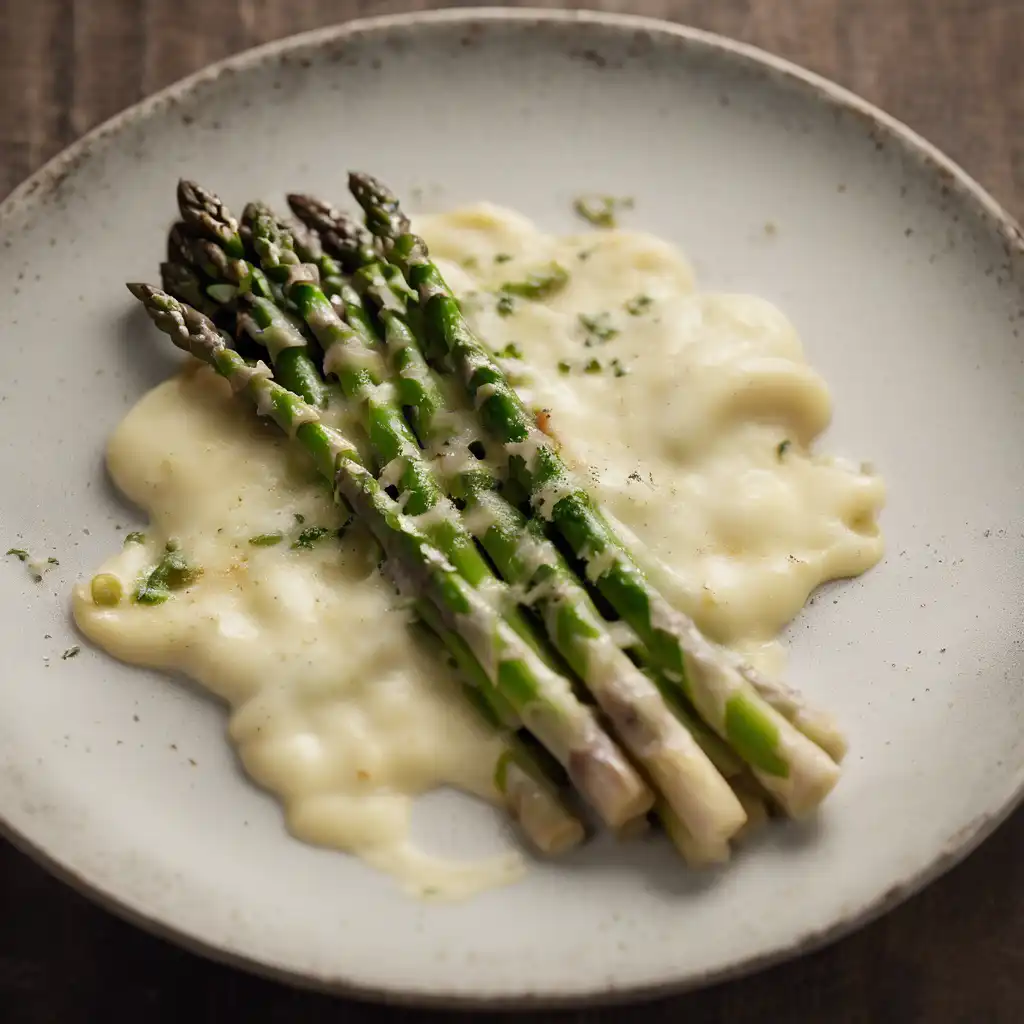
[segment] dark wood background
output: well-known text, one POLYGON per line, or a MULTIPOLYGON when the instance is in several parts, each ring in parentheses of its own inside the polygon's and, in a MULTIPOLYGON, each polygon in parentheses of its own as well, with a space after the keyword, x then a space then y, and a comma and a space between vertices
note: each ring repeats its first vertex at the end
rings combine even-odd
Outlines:
MULTIPOLYGON (((816 955, 719 988, 641 1007, 542 1015, 548 1020, 590 1022, 685 1021, 689 1024, 775 1024, 779 1022, 978 1024, 1024 1021, 1024 815, 1021 811, 962 866, 886 918, 816 955)), ((843 83, 908 122, 965 166, 1020 218, 1024 211, 1024 0, 638 0, 583 4, 679 20, 752 42, 843 83)), ((85 130, 158 88, 226 54, 284 35, 358 16, 435 6, 427 2, 364 2, 360 0, 0 0, 0 197, 85 130)), ((290 1022, 443 1020, 447 1015, 376 1007, 298 992, 196 958, 117 920, 61 885, 0 840, 0 1019, 8 1024, 93 1024, 109 1020, 290 1022)))

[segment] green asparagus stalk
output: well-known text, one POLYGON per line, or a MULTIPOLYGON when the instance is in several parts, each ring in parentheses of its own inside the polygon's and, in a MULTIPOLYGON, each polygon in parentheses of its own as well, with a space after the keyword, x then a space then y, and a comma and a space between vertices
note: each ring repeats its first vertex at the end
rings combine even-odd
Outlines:
MULTIPOLYGON (((203 267, 207 276, 236 285, 236 291, 268 330, 281 335, 277 343, 268 345, 280 381, 291 391, 319 406, 324 387, 319 372, 309 355, 305 339, 270 299, 271 284, 260 269, 243 260, 229 258, 216 243, 190 240, 182 233, 173 231, 168 250, 180 259, 186 258, 203 267)), ((506 782, 505 797, 516 805, 512 809, 527 831, 542 834, 533 836, 535 844, 546 852, 555 852, 578 840, 581 827, 575 819, 559 821, 552 809, 550 795, 539 791, 536 779, 531 783, 530 765, 524 763, 525 753, 500 778, 506 782), (532 828, 527 818, 538 818, 532 828)), ((509 706, 493 693, 488 718, 517 726, 518 720, 509 706)), ((178 194, 207 196, 206 205, 220 210, 220 216, 231 217, 224 205, 194 184, 190 184, 178 194)), ((446 643, 466 676, 468 651, 458 649, 455 636, 446 630, 446 643)), ((440 634, 441 628, 427 603, 421 601, 416 605, 419 615, 440 634)), ((262 342, 265 336, 258 323, 249 323, 250 334, 262 342)), ((247 211, 252 222, 264 212, 252 205, 247 211)), ((219 230, 210 234, 223 238, 229 232, 219 230)), ((252 245, 251 223, 245 234, 252 245)))
MULTIPOLYGON (((395 281, 394 267, 382 266, 372 248, 365 243, 365 231, 352 217, 313 197, 293 194, 287 198, 294 213, 318 236, 329 239, 325 246, 347 267, 354 269, 356 283, 375 309, 385 334, 387 352, 397 375, 401 398, 420 441, 432 438, 435 451, 450 452, 438 460, 442 466, 453 457, 464 467, 462 455, 445 447, 444 431, 458 435, 461 449, 480 439, 473 429, 464 430, 448 411, 451 401, 443 392, 441 379, 429 368, 411 326, 405 323, 405 302, 416 299, 402 279, 395 281)), ((673 711, 718 771, 728 780, 748 819, 732 839, 738 840, 765 818, 764 801, 750 794, 760 788, 731 749, 695 716, 680 692, 660 674, 646 670, 673 711)), ((655 811, 678 850, 692 867, 721 862, 728 858, 728 846, 720 833, 697 824, 693 831, 685 822, 695 823, 692 815, 676 813, 671 799, 660 797, 655 811)), ((471 466, 448 476, 477 476, 476 484, 449 485, 449 491, 464 494, 491 486, 492 474, 487 464, 470 462, 471 466)), ((354 313, 365 318, 365 310, 348 308, 350 320, 354 313)))
POLYGON ((333 300, 342 293, 346 286, 345 271, 329 254, 325 252, 318 236, 300 224, 292 224, 290 228, 296 253, 300 262, 313 265, 317 268, 321 286, 326 295, 333 300))
POLYGON ((503 740, 505 747, 496 764, 494 776, 495 789, 504 797, 507 812, 520 826, 540 852, 550 856, 557 856, 579 845, 585 837, 584 825, 564 805, 548 768, 509 724, 516 722, 515 713, 509 705, 497 702, 483 669, 465 642, 444 624, 440 614, 431 602, 419 599, 415 606, 418 617, 437 637, 452 656, 462 677, 464 694, 480 715, 503 740))
POLYGON ((183 219, 199 237, 190 240, 183 232, 176 235, 173 229, 169 241, 169 249, 181 259, 187 259, 218 285, 228 285, 235 290, 235 299, 244 305, 244 313, 239 316, 239 326, 268 351, 276 373, 305 401, 317 408, 325 408, 327 392, 309 344, 298 323, 276 304, 276 292, 261 270, 246 259, 238 223, 218 197, 192 182, 180 181, 178 189, 178 204, 183 219))
MULTIPOLYGON (((204 275, 216 283, 233 286, 234 294, 251 292, 250 307, 263 325, 281 333, 283 343, 268 346, 280 384, 320 408, 324 386, 318 370, 309 355, 306 340, 287 319, 280 319, 272 302, 272 288, 260 269, 246 261, 228 257, 216 242, 193 239, 179 224, 171 232, 168 245, 170 257, 202 267, 204 275)), ((490 704, 479 695, 472 701, 492 725, 501 725, 513 753, 503 758, 496 780, 511 813, 540 851, 553 855, 581 842, 583 826, 558 803, 555 789, 518 738, 506 728, 506 723, 517 721, 511 708, 492 692, 490 704)), ((419 601, 415 607, 420 618, 440 637, 454 657, 463 675, 480 684, 480 670, 468 649, 450 630, 445 629, 429 602, 419 601)), ((230 216, 225 206, 192 183, 182 190, 186 196, 207 195, 207 205, 220 209, 220 216, 230 216)), ((254 319, 247 324, 251 335, 263 341, 261 327, 254 319)), ((213 294, 227 301, 232 293, 214 290, 213 294)), ((164 265, 192 271, 181 262, 164 265)), ((329 256, 320 262, 330 270, 329 256)), ((224 231, 210 232, 216 237, 223 237, 224 231)), ((254 207, 248 211, 254 218, 258 211, 254 207)))
MULTIPOLYGON (((583 586, 537 522, 529 520, 496 491, 497 481, 488 467, 465 451, 459 419, 446 411, 447 400, 419 348, 414 334, 397 309, 401 298, 387 281, 379 262, 369 262, 356 275, 381 322, 388 353, 400 381, 399 388, 420 442, 432 452, 447 452, 456 464, 445 484, 465 505, 464 519, 506 581, 520 588, 526 601, 539 612, 550 639, 591 692, 621 741, 645 769, 670 805, 695 834, 722 843, 742 827, 746 816, 737 798, 690 733, 666 705, 654 684, 638 670, 613 638, 583 586)), ((354 238, 335 214, 331 246, 341 245, 343 235, 354 238)), ((289 197, 292 202, 310 215, 312 201, 289 197)), ((317 210, 321 224, 329 211, 317 210)), ((350 267, 360 255, 350 252, 350 267)))
MULTIPOLYGON (((584 836, 583 826, 560 802, 556 788, 517 737, 503 724, 515 716, 506 705, 498 706, 494 694, 490 705, 480 691, 467 684, 466 692, 478 710, 493 727, 503 732, 508 749, 499 763, 495 781, 510 813, 541 853, 556 855, 578 844, 584 836)), ((207 275, 215 281, 241 286, 250 278, 249 287, 268 300, 272 292, 258 269, 240 260, 232 260, 215 244, 194 241, 179 225, 174 227, 169 238, 169 255, 179 260, 189 260, 204 267, 207 275)), ((296 338, 291 346, 273 348, 278 357, 275 366, 280 384, 320 408, 325 388, 314 363, 297 356, 308 351, 305 340, 296 338)), ((452 654, 464 678, 472 680, 479 688, 481 670, 462 641, 445 627, 430 602, 420 601, 415 605, 418 615, 442 641, 452 654)), ((162 270, 165 280, 170 275, 174 284, 183 281, 191 287, 198 282, 198 273, 180 263, 164 263, 162 270), (166 267, 178 271, 169 275, 166 267)), ((329 271, 336 266, 325 254, 319 264, 329 271)))
POLYGON ((181 263, 167 261, 160 265, 161 280, 164 290, 192 306, 204 314, 212 318, 220 307, 216 302, 205 294, 202 281, 199 276, 192 268, 181 263))
MULTIPOLYGON (((315 198, 293 193, 287 198, 295 215, 322 239, 326 247, 348 268, 371 274, 365 286, 388 308, 394 308, 390 303, 389 294, 398 292, 394 278, 379 270, 378 255, 369 243, 365 229, 346 214, 315 198)), ((838 764, 847 753, 847 741, 835 720, 824 711, 811 707, 799 692, 780 681, 770 679, 737 658, 736 668, 758 692, 761 697, 801 732, 828 753, 838 764)), ((654 558, 630 531, 605 512, 604 517, 616 533, 622 545, 656 586, 671 572, 654 558)), ((395 221, 391 232, 409 229, 396 201, 385 205, 395 221)), ((422 369, 414 363, 408 370, 411 388, 422 369)), ((378 227, 384 223, 378 216, 378 227)))
POLYGON ((445 454, 439 459, 449 492, 465 505, 464 519, 506 581, 517 586, 542 617, 550 639, 588 687, 621 741, 644 768, 678 815, 706 842, 720 844, 742 827, 745 817, 740 803, 693 736, 665 704, 653 683, 636 668, 611 635, 585 589, 537 522, 529 520, 497 492, 497 480, 487 465, 469 454, 464 420, 452 414, 438 379, 429 368, 414 333, 406 321, 403 295, 368 247, 362 245, 358 227, 336 211, 308 197, 289 196, 294 213, 329 236, 328 248, 349 267, 365 261, 355 275, 356 284, 378 314, 388 354, 396 373, 401 396, 420 442, 431 451, 445 454))
MULTIPOLYGON (((345 397, 361 412, 373 450, 381 465, 381 479, 398 487, 406 514, 422 517, 430 538, 473 586, 490 586, 498 584, 454 508, 442 491, 429 464, 424 459, 391 386, 383 360, 369 338, 342 321, 320 288, 315 271, 299 262, 289 234, 268 209, 250 203, 246 222, 263 270, 268 276, 284 284, 288 300, 293 303, 324 349, 324 370, 338 379, 345 397)), ((511 604, 508 613, 525 637, 530 632, 511 604)))
MULTIPOLYGON (((564 766, 577 789, 612 827, 648 810, 653 797, 644 782, 599 725, 592 712, 577 700, 567 680, 543 662, 534 649, 510 627, 504 610, 509 606, 501 584, 492 577, 475 547, 471 549, 483 568, 477 579, 466 582, 448 551, 439 551, 418 528, 411 514, 402 514, 397 521, 409 527, 405 532, 391 530, 388 539, 394 549, 403 537, 406 548, 412 536, 427 550, 428 561, 436 555, 445 574, 443 581, 424 573, 406 582, 405 590, 414 589, 413 582, 433 587, 450 601, 470 602, 464 612, 473 637, 487 624, 488 635, 497 638, 497 650, 513 649, 517 654, 501 660, 492 648, 486 652, 491 667, 502 674, 502 686, 495 686, 525 724, 564 766), (460 589, 454 597, 451 592, 453 579, 458 578, 460 589), (516 636, 515 645, 509 646, 508 635, 516 636), (481 609, 486 607, 488 615, 485 623, 481 609), (441 592, 442 582, 449 592, 441 592), (479 585, 489 584, 484 592, 479 585)), ((396 506, 375 479, 349 455, 343 460, 347 473, 370 479, 373 487, 354 488, 359 500, 348 502, 363 518, 381 517, 384 502, 396 506)), ((450 551, 467 566, 466 549, 453 545, 450 551)), ((318 307, 333 313, 329 301, 319 292, 318 307)), ((266 253, 269 243, 253 234, 256 248, 266 253)), ((381 540, 382 548, 393 558, 395 553, 381 540)), ((483 661, 481 651, 473 649, 474 656, 483 661)), ((453 524, 459 521, 445 518, 441 522, 453 524)), ((455 632, 460 632, 453 623, 447 623, 455 632)), ((303 410, 312 408, 303 402, 303 410)))
MULTIPOLYGON (((738 658, 735 666, 756 689, 762 698, 806 736, 823 749, 837 764, 842 761, 848 750, 847 740, 837 721, 829 713, 811 706, 800 692, 782 681, 769 678, 738 658)), ((605 510, 604 517, 647 577, 663 593, 670 593, 680 585, 673 570, 654 555, 628 527, 605 510)))
MULTIPOLYGON (((299 265, 288 235, 269 213, 247 218, 263 270, 271 277, 285 282, 286 297, 293 302, 325 350, 325 364, 337 377, 347 398, 368 408, 370 440, 386 468, 394 466, 407 499, 407 508, 412 514, 430 517, 427 529, 460 570, 478 587, 490 576, 468 530, 438 484, 430 464, 425 460, 378 362, 380 356, 364 337, 342 320, 320 288, 314 273, 299 265)), ((701 762, 702 755, 670 715, 665 716, 678 727, 673 735, 668 724, 652 723, 653 714, 638 714, 639 701, 622 679, 614 698, 605 700, 633 730, 629 735, 619 735, 630 749, 638 747, 644 753, 657 747, 657 756, 650 756, 657 770, 680 791, 680 769, 695 771, 691 762, 701 762), (660 731, 652 735, 655 724, 660 731)), ((604 673, 612 689, 614 675, 607 663, 616 656, 640 679, 629 661, 607 636, 594 635, 586 652, 570 642, 559 643, 562 633, 581 636, 588 624, 573 624, 568 600, 556 623, 548 622, 548 633, 555 645, 584 679, 604 673)), ((734 802, 735 815, 724 826, 738 830, 744 820, 739 802, 734 802)), ((688 805, 706 815, 706 800, 690 797, 688 805)), ((505 579, 516 584, 533 575, 524 564, 522 574, 505 579)), ((731 793, 709 763, 707 768, 731 799, 731 793)), ((514 559, 516 549, 508 547, 505 559, 514 559)), ((530 543, 547 543, 543 537, 530 543)), ((638 789, 645 789, 637 775, 638 789)))
MULTIPOLYGON (((227 380, 235 394, 245 394, 260 416, 267 416, 308 452, 321 474, 335 485, 336 497, 359 511, 390 558, 393 576, 401 585, 420 581, 427 624, 442 638, 468 678, 480 691, 488 719, 499 726, 492 709, 514 703, 523 696, 536 702, 532 713, 566 748, 576 774, 588 774, 614 787, 618 779, 606 769, 600 732, 591 746, 585 740, 594 733, 592 722, 574 722, 572 709, 565 715, 556 691, 552 702, 529 690, 530 676, 519 667, 534 657, 485 600, 465 584, 359 463, 357 450, 340 432, 324 426, 314 408, 275 382, 265 364, 250 365, 232 350, 209 318, 149 285, 132 284, 128 288, 142 302, 154 323, 179 347, 206 363, 227 380)), ((582 825, 560 802, 557 793, 526 749, 506 732, 507 745, 494 780, 527 833, 544 852, 557 852, 577 843, 582 836, 582 825)))
POLYGON ((802 817, 815 809, 838 781, 839 771, 834 761, 762 698, 733 659, 702 635, 693 622, 666 601, 641 572, 590 497, 563 462, 552 440, 542 432, 484 344, 473 334, 421 238, 412 234, 393 194, 369 175, 353 174, 349 186, 366 215, 367 224, 418 294, 424 319, 435 344, 443 348, 485 427, 503 445, 510 474, 528 490, 534 513, 551 523, 586 569, 587 575, 614 609, 637 633, 655 663, 682 691, 701 716, 750 765, 759 781, 793 817, 802 817))

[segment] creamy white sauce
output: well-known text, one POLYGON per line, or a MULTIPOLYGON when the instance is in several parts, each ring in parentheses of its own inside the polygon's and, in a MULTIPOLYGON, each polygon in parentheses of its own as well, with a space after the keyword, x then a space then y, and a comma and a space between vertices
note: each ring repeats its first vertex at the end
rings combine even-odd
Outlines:
MULTIPOLYGON (((199 581, 161 605, 95 606, 86 581, 74 591, 75 618, 90 639, 125 661, 185 671, 231 707, 230 734, 252 779, 280 797, 290 830, 301 839, 350 851, 419 892, 454 898, 518 878, 524 866, 517 852, 472 865, 440 860, 418 849, 408 838, 411 804, 416 795, 446 784, 494 801, 493 774, 501 745, 462 702, 446 662, 375 569, 377 549, 357 525, 304 551, 290 547, 304 526, 339 527, 343 517, 301 453, 251 414, 211 372, 191 368, 143 397, 111 438, 107 462, 116 485, 152 519, 146 545, 130 544, 103 565, 131 590, 140 573, 155 564, 170 536, 204 572, 199 581), (286 539, 274 547, 253 546, 249 538, 282 531, 286 539)), ((421 220, 419 226, 482 336, 498 351, 513 341, 524 355, 513 363, 532 404, 547 411, 549 427, 610 512, 641 541, 640 560, 669 599, 711 637, 778 669, 777 634, 823 580, 862 573, 882 556, 877 517, 885 492, 878 476, 811 450, 831 416, 827 387, 806 363, 795 330, 778 310, 758 298, 697 293, 688 264, 671 245, 646 235, 616 230, 554 239, 515 213, 483 205, 421 220), (498 316, 496 290, 555 260, 571 272, 566 288, 542 302, 516 299, 511 316, 498 316), (601 342, 580 323, 581 313, 618 332, 601 342), (650 297, 633 316, 625 306, 640 295, 650 297), (590 359, 600 360, 602 373, 584 372, 590 359)), ((458 444, 438 457, 449 462, 473 458, 458 444)), ((471 530, 486 529, 483 512, 471 530)))
POLYGON ((817 453, 812 447, 831 419, 831 401, 826 384, 805 361, 800 340, 785 314, 761 298, 696 291, 690 266, 674 246, 646 234, 614 230, 560 238, 542 234, 529 220, 487 203, 429 219, 421 226, 452 287, 477 294, 468 310, 475 327, 495 350, 514 342, 523 354, 532 406, 549 411, 549 431, 559 439, 606 509, 638 536, 657 565, 658 587, 711 638, 739 649, 775 670, 783 665, 775 636, 801 609, 814 588, 828 579, 859 575, 880 560, 883 548, 877 518, 884 501, 884 482, 868 467, 817 453), (492 291, 554 261, 570 271, 569 285, 543 303, 516 300, 511 316, 499 316, 492 291), (599 341, 578 321, 581 313, 618 332, 609 341, 599 341), (635 316, 625 307, 642 295, 652 300, 635 316), (584 372, 591 358, 603 364, 601 373, 584 372), (613 359, 626 373, 616 377, 613 359))
POLYGON ((501 746, 462 701, 446 661, 410 619, 388 583, 375 571, 377 555, 369 536, 351 527, 341 544, 330 536, 301 551, 290 546, 305 527, 339 527, 345 518, 304 457, 230 394, 228 386, 204 368, 173 378, 144 397, 115 432, 108 449, 108 467, 118 487, 151 515, 146 545, 130 544, 103 565, 130 589, 141 572, 158 561, 167 537, 179 538, 182 552, 205 570, 198 583, 151 608, 124 601, 114 609, 93 605, 87 582, 75 589, 75 620, 92 640, 125 661, 182 670, 231 705, 229 732, 251 777, 282 799, 290 831, 307 841, 348 850, 401 878, 413 891, 455 897, 518 878, 523 861, 516 852, 481 864, 455 864, 430 857, 408 842, 412 797, 446 784, 496 800, 492 779, 501 746), (249 538, 282 531, 286 539, 272 547, 253 546, 249 538))

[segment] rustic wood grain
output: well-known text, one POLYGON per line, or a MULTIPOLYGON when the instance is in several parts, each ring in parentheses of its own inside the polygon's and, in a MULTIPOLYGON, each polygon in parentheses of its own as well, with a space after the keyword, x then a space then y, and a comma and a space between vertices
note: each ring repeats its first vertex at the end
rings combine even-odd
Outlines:
MULTIPOLYGON (((774 1024, 778 1022, 988 1024, 1024 1021, 1024 814, 1018 814, 962 866, 884 919, 819 954, 716 989, 633 1009, 543 1015, 551 1021, 719 1024, 774 1024)), ((585 4, 680 20, 755 43, 841 82, 905 120, 963 164, 1020 218, 1024 210, 1024 0, 634 0, 585 4)), ((284 35, 366 14, 439 6, 430 2, 368 2, 351 0, 0 0, 0 196, 88 128, 151 92, 221 56, 284 35)), ((367 1022, 442 1021, 449 1015, 370 1007, 297 992, 206 962, 124 925, 55 881, 7 845, 0 845, 0 1019, 9 1024, 87 1024, 123 1018, 149 1022, 367 1022)), ((536 0, 530 6, 564 6, 536 0)))

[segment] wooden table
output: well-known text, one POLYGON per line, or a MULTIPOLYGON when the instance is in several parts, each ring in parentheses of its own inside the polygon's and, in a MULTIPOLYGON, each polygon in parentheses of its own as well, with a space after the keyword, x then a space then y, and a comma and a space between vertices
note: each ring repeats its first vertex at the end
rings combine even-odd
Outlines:
MULTIPOLYGON (((780 1022, 978 1024, 1024 1021, 1024 817, 1020 812, 963 865, 886 918, 816 955, 719 988, 639 1008, 543 1015, 550 1020, 776 1024, 780 1022)), ((1024 210, 1024 0, 640 0, 594 3, 588 5, 680 20, 757 44, 840 81, 908 122, 962 163, 1020 218, 1024 210)), ((226 54, 287 34, 363 15, 439 4, 337 0, 0 0, 0 196, 88 128, 147 94, 226 54)), ((0 841, 0 1019, 9 1024, 90 1024, 127 1018, 150 1024, 166 1021, 284 1022, 441 1020, 447 1015, 372 1007, 298 992, 198 959, 111 918, 0 841)))

